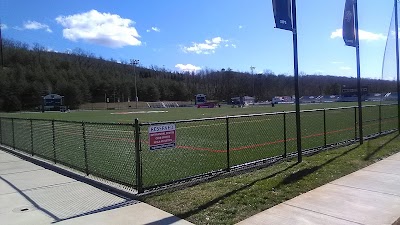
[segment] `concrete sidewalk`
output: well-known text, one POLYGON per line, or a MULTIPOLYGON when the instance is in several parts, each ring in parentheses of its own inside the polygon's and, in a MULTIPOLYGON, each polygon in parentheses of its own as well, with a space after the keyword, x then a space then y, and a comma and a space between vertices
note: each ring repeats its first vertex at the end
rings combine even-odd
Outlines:
POLYGON ((172 215, 149 205, 135 200, 128 199, 103 191, 92 186, 59 174, 23 160, 11 154, 0 151, 0 218, 1 224, 13 225, 18 224, 25 225, 58 224, 62 225, 71 224, 121 225, 126 224, 191 224, 172 215))
POLYGON ((272 224, 276 225, 309 224, 351 225, 358 224, 378 225, 391 224, 395 223, 400 216, 400 153, 399 153, 365 168, 301 195, 267 210, 251 217, 239 223, 240 225, 251 224, 272 224))

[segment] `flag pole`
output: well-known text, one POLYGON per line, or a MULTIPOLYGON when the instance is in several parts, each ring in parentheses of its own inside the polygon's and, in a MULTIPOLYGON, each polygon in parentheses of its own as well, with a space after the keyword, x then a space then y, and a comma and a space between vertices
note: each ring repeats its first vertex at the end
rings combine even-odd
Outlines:
POLYGON ((294 63, 294 79, 295 85, 294 83, 295 89, 295 105, 296 117, 297 143, 298 163, 302 162, 302 157, 301 128, 300 117, 299 88, 298 67, 298 56, 297 35, 297 25, 296 4, 296 0, 292 0, 292 13, 293 31, 292 29, 293 35, 293 41, 294 63))
POLYGON ((2 23, 0 18, 0 49, 1 63, 1 67, 4 68, 4 62, 3 47, 2 32, 2 23))
POLYGON ((358 13, 357 1, 358 0, 354 0, 354 7, 355 27, 355 31, 356 51, 357 71, 357 81, 358 101, 358 111, 359 135, 359 139, 361 146, 363 143, 363 137, 362 108, 362 101, 361 96, 362 98, 361 85, 361 79, 360 58, 359 37, 358 13))
POLYGON ((398 40, 399 36, 398 23, 398 0, 394 0, 395 19, 395 30, 396 48, 396 60, 397 78, 397 88, 398 106, 398 130, 400 133, 400 78, 400 74, 399 55, 399 44, 398 40))

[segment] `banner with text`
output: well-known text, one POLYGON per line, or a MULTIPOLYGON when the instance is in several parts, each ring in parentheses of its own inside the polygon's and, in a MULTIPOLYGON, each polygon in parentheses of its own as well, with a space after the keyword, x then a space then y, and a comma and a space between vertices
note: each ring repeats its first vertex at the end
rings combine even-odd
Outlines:
POLYGON ((347 46, 356 47, 355 27, 355 23, 354 6, 354 0, 346 0, 344 12, 343 22, 342 33, 343 39, 345 43, 347 46))
POLYGON ((151 126, 148 128, 149 140, 149 144, 150 150, 158 150, 172 148, 176 147, 176 129, 175 124, 165 124, 161 125, 157 125, 151 126))
POLYGON ((293 30, 292 21, 292 17, 291 0, 272 0, 274 16, 275 20, 276 28, 292 31, 293 30))

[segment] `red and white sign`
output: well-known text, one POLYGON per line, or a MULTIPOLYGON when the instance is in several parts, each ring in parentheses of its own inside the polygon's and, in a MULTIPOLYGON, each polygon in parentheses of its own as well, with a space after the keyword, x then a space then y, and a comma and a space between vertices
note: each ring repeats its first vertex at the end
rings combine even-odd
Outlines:
POLYGON ((149 140, 149 144, 150 150, 157 150, 170 148, 174 148, 176 145, 176 129, 175 124, 164 124, 162 125, 157 125, 151 126, 148 128, 149 140))

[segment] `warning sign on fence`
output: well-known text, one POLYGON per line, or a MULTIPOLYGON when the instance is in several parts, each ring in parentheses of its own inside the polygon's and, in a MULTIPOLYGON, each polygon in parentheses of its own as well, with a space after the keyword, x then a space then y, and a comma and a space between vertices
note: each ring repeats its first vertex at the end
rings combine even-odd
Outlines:
POLYGON ((149 144, 150 150, 157 150, 170 148, 174 148, 176 145, 176 131, 175 124, 162 124, 164 125, 160 125, 150 126, 148 130, 149 138, 149 144))

